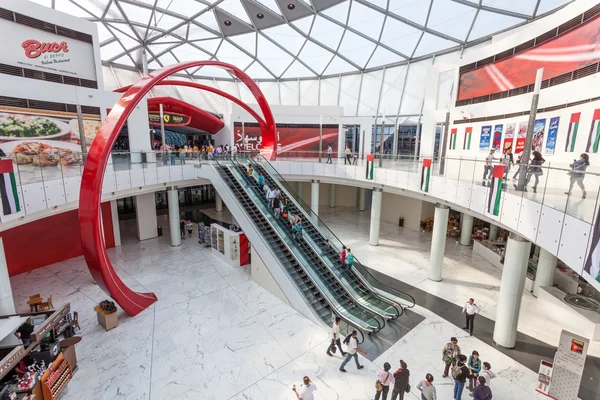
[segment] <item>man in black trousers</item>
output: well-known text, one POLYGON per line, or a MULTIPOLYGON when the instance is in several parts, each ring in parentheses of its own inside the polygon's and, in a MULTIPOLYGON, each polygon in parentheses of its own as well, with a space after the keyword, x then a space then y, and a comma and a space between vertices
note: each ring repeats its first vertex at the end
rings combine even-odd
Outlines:
POLYGON ((474 303, 474 299, 470 298, 468 302, 465 305, 462 310, 462 314, 466 314, 466 326, 462 329, 469 330, 471 336, 473 336, 474 322, 474 318, 479 312, 479 307, 474 303))

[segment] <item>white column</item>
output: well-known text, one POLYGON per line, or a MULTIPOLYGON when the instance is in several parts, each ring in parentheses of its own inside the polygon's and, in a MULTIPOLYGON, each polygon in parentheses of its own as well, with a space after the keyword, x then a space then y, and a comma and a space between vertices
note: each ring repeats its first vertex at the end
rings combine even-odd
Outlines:
POLYGON ((157 219, 155 199, 155 193, 148 193, 146 194, 138 195, 135 197, 136 203, 136 215, 138 231, 138 240, 143 240, 158 237, 157 224, 157 219))
POLYGON ((336 192, 336 188, 335 184, 330 184, 329 187, 329 207, 331 208, 335 208, 336 202, 335 196, 336 192))
POLYGON ((215 211, 218 212, 222 212, 223 204, 221 196, 215 191, 215 211))
POLYGON ((429 269, 429 279, 433 281, 441 281, 447 233, 449 211, 449 207, 443 204, 437 203, 435 209, 430 256, 429 269))
POLYGON ((172 187, 167 190, 167 196, 169 216, 170 238, 171 246, 175 247, 181 245, 180 221, 179 200, 179 195, 177 187, 172 187))
POLYGON ((359 188, 359 199, 358 210, 361 211, 365 211, 366 209, 366 189, 364 188, 359 188))
POLYGON ((372 197, 371 212, 370 229, 369 244, 376 247, 379 243, 380 225, 381 214, 382 200, 382 188, 374 188, 373 191, 372 197))
POLYGON ((470 215, 463 213, 461 216, 462 223, 460 239, 460 244, 466 246, 470 246, 472 242, 471 238, 472 236, 474 217, 470 215))
POLYGON ((298 181, 297 184, 297 189, 296 191, 299 197, 303 200, 303 183, 302 181, 298 181))
POLYGON ((515 346, 521 302, 523 294, 531 243, 524 238, 512 232, 508 239, 500 289, 499 301, 497 306, 495 327, 494 328, 493 339, 496 344, 508 348, 512 348, 515 346))
POLYGON ((557 258, 546 250, 541 248, 539 255, 537 268, 533 290, 533 295, 538 298, 539 288, 542 287, 549 286, 553 286, 555 278, 557 262, 557 258))
POLYGON ((5 255, 3 240, 0 236, 0 315, 8 315, 16 313, 13 298, 11 285, 8 272, 8 267, 5 255))
POLYGON ((129 146, 131 154, 131 162, 134 166, 142 161, 141 153, 151 152, 152 146, 151 147, 150 130, 148 118, 147 98, 146 98, 138 104, 129 117, 127 121, 128 127, 129 146))
POLYGON ((489 236, 489 240, 496 240, 498 235, 499 229, 499 227, 495 225, 491 224, 490 225, 489 236))
POLYGON ((319 186, 320 181, 318 180, 312 180, 311 183, 311 204, 310 202, 311 211, 313 212, 312 217, 316 220, 318 219, 319 207, 319 186))
POLYGON ((119 221, 117 201, 115 200, 111 200, 110 202, 111 210, 112 224, 113 228, 113 232, 115 247, 117 246, 121 246, 121 238, 119 221))

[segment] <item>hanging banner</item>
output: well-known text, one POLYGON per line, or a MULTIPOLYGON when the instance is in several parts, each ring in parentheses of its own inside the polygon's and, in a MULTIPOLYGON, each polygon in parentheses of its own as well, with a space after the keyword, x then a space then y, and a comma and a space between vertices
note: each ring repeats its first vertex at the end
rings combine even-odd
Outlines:
POLYGON ((499 216, 501 205, 503 181, 504 181, 505 166, 494 166, 490 186, 487 209, 487 212, 495 216, 499 216))
POLYGON ((449 150, 455 150, 456 148, 457 129, 458 128, 453 128, 452 130, 451 128, 450 139, 449 150))
POLYGON ((581 113, 575 113, 571 114, 569 127, 565 144, 565 152, 574 152, 579 124, 580 118, 581 113))
POLYGON ((486 152, 489 150, 490 146, 491 136, 492 126, 482 126, 481 131, 479 147, 480 152, 486 152))
POLYGON ((532 148, 531 146, 532 151, 536 151, 541 152, 543 144, 546 124, 546 119, 535 120, 534 126, 532 144, 532 148))
POLYGON ((600 109, 596 109, 594 112, 586 149, 586 152, 590 152, 597 153, 600 146, 600 109))
POLYGON ((470 150, 471 144, 472 131, 472 127, 468 127, 465 129, 465 133, 463 146, 463 150, 470 150))
POLYGON ((423 159, 422 167, 421 172, 421 183, 420 187, 423 192, 429 192, 429 187, 430 177, 431 173, 432 159, 423 159))
POLYGON ((369 154, 367 155, 366 172, 366 179, 369 180, 373 180, 374 178, 374 156, 373 154, 369 154))
POLYGON ((515 148, 515 153, 517 154, 522 153, 525 147, 527 131, 527 122, 520 122, 518 126, 518 131, 516 143, 515 148))
POLYGON ((494 130, 494 134, 492 142, 492 148, 496 149, 500 149, 502 138, 503 126, 504 125, 500 124, 499 125, 495 125, 494 130))
POLYGON ((555 117, 550 119, 548 130, 548 135, 545 148, 545 154, 552 155, 555 153, 556 142, 559 124, 560 117, 555 117))
POLYGON ((550 385, 551 381, 553 364, 549 361, 541 360, 538 375, 538 384, 536 388, 536 391, 545 395, 548 396, 549 394, 550 385))
POLYGON ((512 149, 516 126, 515 122, 510 124, 506 124, 505 138, 504 141, 502 149, 502 153, 504 153, 508 148, 512 149))

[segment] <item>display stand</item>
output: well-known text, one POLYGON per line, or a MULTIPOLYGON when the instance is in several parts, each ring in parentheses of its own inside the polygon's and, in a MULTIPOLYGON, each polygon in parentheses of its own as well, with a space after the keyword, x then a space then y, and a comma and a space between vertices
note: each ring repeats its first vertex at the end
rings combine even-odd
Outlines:
POLYGON ((102 309, 101 305, 97 305, 94 310, 97 314, 97 319, 99 324, 107 331, 112 329, 118 326, 118 317, 117 312, 110 313, 102 309))
POLYGON ((44 400, 52 400, 57 398, 72 378, 72 370, 70 365, 66 359, 65 360, 61 352, 56 359, 51 365, 52 372, 48 369, 43 373, 41 380, 44 400))
POLYGON ((224 227, 216 223, 210 225, 211 235, 212 254, 229 265, 234 266, 242 266, 249 263, 249 248, 248 241, 245 234, 242 232, 235 232, 224 227))

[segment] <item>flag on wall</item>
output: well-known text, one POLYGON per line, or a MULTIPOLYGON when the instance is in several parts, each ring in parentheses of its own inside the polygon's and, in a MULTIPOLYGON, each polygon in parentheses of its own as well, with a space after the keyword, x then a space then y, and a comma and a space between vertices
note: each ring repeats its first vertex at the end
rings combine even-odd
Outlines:
POLYGON ((465 133, 463 146, 463 150, 470 150, 471 142, 472 131, 472 127, 468 127, 465 129, 465 133))
POLYGON ((0 194, 2 203, 3 215, 9 215, 21 211, 21 208, 18 195, 16 182, 14 174, 13 163, 11 159, 0 160, 0 194))
POLYGON ((430 177, 431 171, 432 159, 426 159, 428 158, 424 159, 423 160, 421 174, 421 190, 425 192, 429 192, 429 187, 430 177))
POLYGON ((456 148, 457 129, 456 128, 452 128, 454 129, 451 129, 450 138, 450 142, 449 149, 451 150, 455 150, 456 148))
POLYGON ((494 166, 490 188, 489 194, 488 205, 487 209, 488 213, 497 216, 499 215, 501 203, 501 196, 504 178, 505 166, 498 165, 500 166, 494 166))
POLYGON ((571 116, 565 146, 565 152, 574 152, 580 118, 580 113, 573 113, 571 116))
POLYGON ((586 152, 590 152, 597 153, 600 147, 600 109, 596 109, 594 112, 586 149, 586 152))
POLYGON ((374 178, 374 156, 373 154, 369 154, 367 155, 366 172, 366 179, 371 180, 375 179, 374 178))

